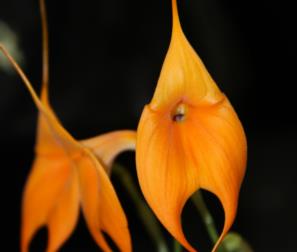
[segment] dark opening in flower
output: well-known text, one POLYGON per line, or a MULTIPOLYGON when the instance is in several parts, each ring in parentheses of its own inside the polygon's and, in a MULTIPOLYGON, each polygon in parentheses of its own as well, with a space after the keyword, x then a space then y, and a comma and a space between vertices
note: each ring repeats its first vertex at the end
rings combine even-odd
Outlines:
POLYGON ((171 117, 174 122, 183 122, 186 118, 187 107, 186 104, 182 103, 179 103, 175 108, 171 116, 171 117))

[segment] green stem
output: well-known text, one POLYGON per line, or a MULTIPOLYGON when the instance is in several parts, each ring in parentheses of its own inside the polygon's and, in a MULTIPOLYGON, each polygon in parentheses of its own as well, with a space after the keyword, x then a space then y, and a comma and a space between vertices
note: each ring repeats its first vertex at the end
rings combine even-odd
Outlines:
MULTIPOLYGON (((204 223, 207 230, 209 236, 213 244, 215 244, 219 238, 219 234, 218 234, 214 220, 207 207, 204 200, 201 192, 199 191, 192 196, 192 198, 193 202, 199 213, 202 218, 203 222, 204 223)), ((225 252, 227 251, 222 244, 221 244, 218 250, 218 252, 225 252)))
POLYGON ((118 164, 114 164, 112 170, 112 171, 121 182, 127 191, 136 207, 137 212, 145 227, 152 240, 155 242, 158 252, 169 252, 164 238, 163 237, 159 224, 153 214, 143 199, 136 186, 129 172, 122 166, 118 164))
POLYGON ((174 251, 175 252, 182 252, 182 247, 178 241, 174 239, 174 245, 173 243, 174 251))

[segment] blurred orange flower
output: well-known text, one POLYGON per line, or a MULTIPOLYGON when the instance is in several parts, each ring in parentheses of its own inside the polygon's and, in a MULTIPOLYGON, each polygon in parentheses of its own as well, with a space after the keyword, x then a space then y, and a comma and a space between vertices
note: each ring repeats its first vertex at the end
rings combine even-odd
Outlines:
POLYGON ((173 18, 173 24, 171 41, 152 101, 145 107, 140 120, 137 133, 136 153, 137 171, 141 188, 147 201, 159 219, 172 235, 189 251, 196 251, 188 242, 183 233, 181 223, 181 213, 185 203, 197 189, 202 188, 215 194, 222 203, 225 214, 225 221, 222 233, 213 250, 214 252, 221 241, 230 228, 235 218, 239 191, 245 173, 247 150, 246 138, 241 124, 235 112, 227 98, 219 89, 211 77, 200 59, 187 40, 182 30, 179 20, 176 0, 172 0, 173 18))
POLYGON ((34 101, 39 111, 36 148, 35 149, 36 155, 32 169, 26 184, 23 196, 22 213, 21 244, 21 251, 25 252, 29 250, 30 242, 38 229, 43 226, 47 226, 49 235, 47 251, 52 252, 58 250, 73 231, 77 222, 80 204, 90 232, 97 243, 104 251, 112 251, 102 233, 102 230, 110 236, 121 251, 128 252, 132 250, 130 236, 127 221, 125 215, 108 176, 108 171, 114 158, 119 152, 129 149, 134 149, 136 132, 126 130, 113 132, 80 142, 74 139, 63 127, 50 105, 48 97, 48 39, 44 1, 40 1, 43 30, 43 77, 41 95, 40 100, 28 79, 18 65, 4 47, 0 45, 0 49, 8 59, 22 78, 34 101))

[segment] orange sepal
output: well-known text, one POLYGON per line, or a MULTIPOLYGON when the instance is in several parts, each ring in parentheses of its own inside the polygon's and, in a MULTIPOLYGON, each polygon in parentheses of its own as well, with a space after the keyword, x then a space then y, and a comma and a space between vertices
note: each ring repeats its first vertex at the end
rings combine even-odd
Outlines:
POLYGON ((136 132, 131 130, 118 130, 120 131, 115 131, 107 133, 88 139, 79 142, 88 148, 89 148, 96 157, 98 159, 103 163, 106 170, 109 175, 110 173, 111 167, 114 160, 116 156, 120 154, 121 152, 131 150, 135 150, 136 138, 136 132))

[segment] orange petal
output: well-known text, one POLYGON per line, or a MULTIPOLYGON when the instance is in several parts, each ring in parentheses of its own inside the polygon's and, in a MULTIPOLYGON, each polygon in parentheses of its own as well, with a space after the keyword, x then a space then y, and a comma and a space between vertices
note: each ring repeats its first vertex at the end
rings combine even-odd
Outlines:
POLYGON ((200 188, 208 190, 215 194, 222 203, 225 213, 225 223, 221 236, 214 249, 215 249, 232 224, 236 213, 238 196, 246 165, 246 141, 243 129, 237 116, 228 100, 220 91, 205 68, 203 64, 186 39, 179 22, 177 11, 176 1, 173 0, 173 27, 171 44, 165 60, 154 96, 150 104, 145 107, 138 127, 137 136, 136 152, 137 172, 141 188, 149 204, 159 219, 174 237, 189 251, 195 251, 187 241, 183 233, 180 218, 185 203, 194 192, 200 188))
POLYGON ((71 167, 67 161, 58 158, 49 160, 48 157, 36 157, 33 167, 25 187, 23 198, 22 213, 22 240, 21 245, 22 251, 28 251, 29 244, 35 232, 42 226, 48 224, 48 219, 52 210, 56 207, 57 199, 60 194, 63 190, 66 181, 68 180, 71 167))
POLYGON ((50 213, 48 220, 49 237, 48 241, 48 245, 47 252, 56 251, 60 248, 64 241, 68 239, 74 229, 78 219, 79 213, 79 200, 78 180, 76 171, 72 169, 72 173, 64 185, 62 190, 56 201, 57 201, 56 205, 50 213))
POLYGON ((104 237, 102 231, 106 232, 110 236, 120 249, 120 251, 127 252, 131 251, 131 244, 127 221, 125 215, 107 174, 106 173, 101 165, 89 151, 86 151, 85 155, 77 161, 81 192, 82 208, 87 224, 92 235, 100 247, 105 251, 111 251, 111 250, 104 237))
POLYGON ((118 154, 124 151, 129 150, 134 150, 135 148, 136 136, 136 132, 131 130, 122 130, 120 131, 116 131, 100 135, 96 137, 81 141, 79 142, 91 150, 95 156, 99 159, 107 170, 108 174, 110 173, 110 169, 115 158, 118 154))

